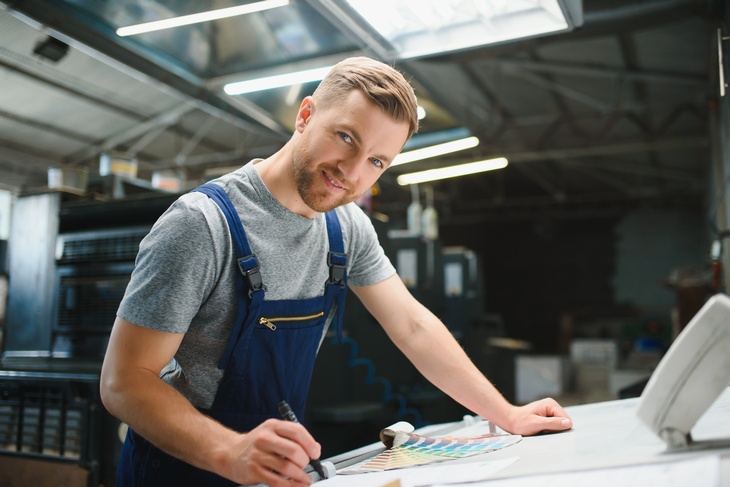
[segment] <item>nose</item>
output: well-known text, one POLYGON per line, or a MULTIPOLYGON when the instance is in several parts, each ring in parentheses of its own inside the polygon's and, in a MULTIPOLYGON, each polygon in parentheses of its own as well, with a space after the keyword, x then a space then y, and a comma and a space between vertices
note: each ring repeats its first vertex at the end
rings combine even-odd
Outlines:
POLYGON ((338 168, 347 182, 357 181, 359 172, 364 168, 368 161, 368 158, 360 155, 355 155, 355 156, 342 159, 338 164, 338 168))

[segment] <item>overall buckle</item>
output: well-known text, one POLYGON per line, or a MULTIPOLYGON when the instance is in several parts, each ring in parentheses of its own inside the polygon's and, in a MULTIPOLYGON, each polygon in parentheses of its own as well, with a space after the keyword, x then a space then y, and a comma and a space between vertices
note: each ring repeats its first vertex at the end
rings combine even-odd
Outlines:
POLYGON ((337 252, 329 251, 328 254, 327 263, 329 267, 329 278, 328 283, 338 285, 344 288, 345 286, 344 280, 346 268, 347 256, 346 254, 337 252))
POLYGON ((248 293, 249 298, 251 298, 254 292, 261 291, 266 291, 267 287, 263 283, 260 273, 260 268, 254 253, 251 255, 237 259, 239 269, 246 280, 249 288, 248 293))

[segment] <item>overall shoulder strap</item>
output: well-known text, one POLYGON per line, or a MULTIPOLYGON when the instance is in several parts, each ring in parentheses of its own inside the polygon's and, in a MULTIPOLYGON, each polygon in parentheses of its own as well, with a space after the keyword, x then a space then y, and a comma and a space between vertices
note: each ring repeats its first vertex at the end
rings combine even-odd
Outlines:
POLYGON ((347 256, 344 251, 344 243, 340 223, 335 210, 325 213, 329 244, 329 249, 327 260, 328 265, 330 268, 330 276, 327 283, 339 285, 344 287, 347 283, 346 266, 347 260, 347 256))
POLYGON ((259 270, 259 266, 255 255, 251 250, 249 243, 246 237, 245 231, 239 216, 226 192, 221 186, 212 183, 208 183, 195 188, 193 191, 204 193, 217 203, 221 209, 227 221, 235 246, 238 266, 241 273, 246 280, 248 287, 248 293, 250 298, 254 293, 261 291, 265 291, 266 288, 262 281, 259 270))
POLYGON ((251 250, 241 221, 225 190, 220 186, 210 183, 206 183, 193 190, 207 195, 219 206, 227 221, 234 244, 236 255, 237 265, 240 272, 236 280, 236 286, 239 299, 235 324, 225 350, 219 362, 218 367, 225 370, 230 362, 236 343, 246 328, 247 317, 254 316, 250 311, 255 311, 263 301, 266 287, 262 281, 260 270, 256 257, 251 250))
POLYGON ((338 310, 337 316, 332 319, 337 328, 337 334, 338 342, 342 344, 342 325, 347 287, 347 274, 346 270, 347 256, 344 250, 344 243, 340 223, 335 210, 325 213, 326 222, 329 244, 329 251, 327 255, 327 264, 329 267, 329 278, 326 283, 326 294, 330 299, 326 300, 330 303, 337 302, 338 310))

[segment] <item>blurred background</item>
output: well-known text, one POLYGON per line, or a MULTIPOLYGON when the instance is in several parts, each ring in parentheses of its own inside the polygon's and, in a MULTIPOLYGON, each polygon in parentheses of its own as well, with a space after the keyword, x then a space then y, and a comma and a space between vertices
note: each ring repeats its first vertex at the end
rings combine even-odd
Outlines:
MULTIPOLYGON (((419 133, 405 146, 403 158, 358 202, 372 219, 384 248, 412 293, 442 319, 479 367, 512 402, 524 403, 549 395, 568 405, 637 396, 667 347, 711 294, 726 291, 727 179, 730 166, 730 108, 726 94, 729 12, 722 0, 564 0, 389 2, 306 0, 252 2, 224 0, 0 0, 0 469, 22 475, 62 469, 70 485, 110 485, 119 449, 118 422, 106 414, 98 399, 98 371, 110 329, 141 239, 176 196, 255 158, 270 156, 289 139, 300 100, 313 92, 326 69, 345 57, 367 54, 396 66, 414 85, 422 113, 419 133), (409 185, 399 176, 499 158, 501 169, 409 185), (141 32, 168 18, 194 23, 141 32), (304 76, 278 84, 268 77, 295 74, 304 76), (245 84, 264 78, 262 89, 245 84)), ((354 298, 347 302, 344 345, 324 340, 313 380, 306 422, 330 456, 377 440, 378 430, 401 419, 420 425, 460 419, 466 411, 423 380, 354 298)))

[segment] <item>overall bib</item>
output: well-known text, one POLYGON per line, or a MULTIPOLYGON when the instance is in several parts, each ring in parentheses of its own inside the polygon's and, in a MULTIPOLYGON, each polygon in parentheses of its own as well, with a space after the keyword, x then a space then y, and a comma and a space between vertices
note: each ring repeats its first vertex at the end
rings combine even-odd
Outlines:
MULTIPOLYGON (((193 190, 206 194, 219 205, 229 225, 237 256, 237 280, 238 310, 232 333, 218 366, 224 373, 211 408, 200 411, 239 433, 249 431, 268 419, 280 417, 277 406, 280 401, 287 400, 297 417, 304 417, 304 410, 315 359, 327 317, 336 302, 337 313, 333 320, 340 341, 346 290, 346 256, 339 221, 334 210, 325 214, 330 251, 327 255, 329 278, 325 284, 324 295, 302 300, 264 300, 266 287, 262 281, 256 256, 252 253, 239 217, 224 190, 216 184, 205 184, 193 190)), ((116 482, 117 487, 140 486, 232 486, 239 485, 212 473, 196 468, 161 451, 130 428, 121 455, 116 482)))

